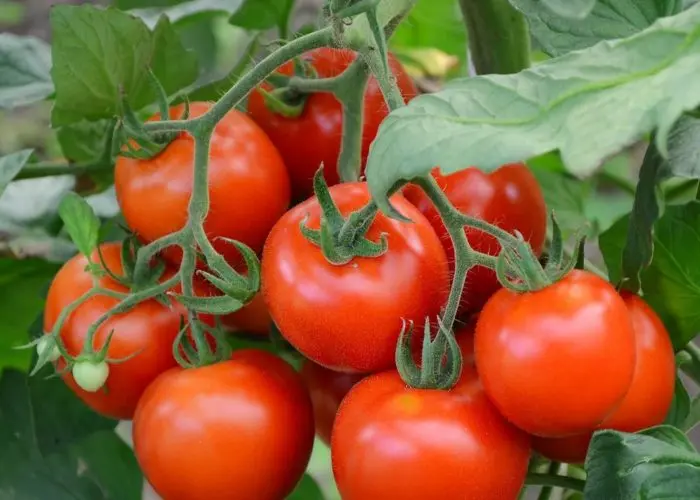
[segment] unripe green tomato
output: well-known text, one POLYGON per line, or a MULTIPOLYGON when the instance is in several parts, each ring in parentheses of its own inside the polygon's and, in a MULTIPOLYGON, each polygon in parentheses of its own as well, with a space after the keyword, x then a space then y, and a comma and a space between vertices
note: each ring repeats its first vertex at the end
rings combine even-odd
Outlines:
POLYGON ((60 352, 53 337, 49 336, 43 336, 36 345, 36 348, 39 359, 42 359, 42 357, 48 355, 46 359, 50 362, 55 362, 60 356, 60 352))
POLYGON ((104 361, 96 362, 84 361, 78 361, 73 365, 72 372, 73 377, 77 385, 84 390, 88 392, 95 392, 101 388, 105 383, 109 375, 109 365, 104 361))

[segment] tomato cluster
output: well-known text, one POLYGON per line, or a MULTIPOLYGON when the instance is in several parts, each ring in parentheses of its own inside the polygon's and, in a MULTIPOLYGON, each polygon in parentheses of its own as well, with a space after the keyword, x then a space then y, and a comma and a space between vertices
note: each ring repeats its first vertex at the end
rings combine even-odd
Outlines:
MULTIPOLYGON (((242 241, 262 257, 262 291, 244 308, 220 319, 233 331, 267 335, 272 321, 290 344, 306 358, 299 373, 280 358, 260 350, 239 350, 223 362, 187 369, 178 366, 173 348, 187 312, 182 304, 151 299, 107 320, 96 330, 92 348, 98 352, 109 339, 108 357, 113 360, 104 387, 93 392, 63 372, 66 383, 95 411, 114 418, 133 419, 134 450, 147 479, 164 499, 282 499, 292 491, 308 464, 315 432, 331 447, 334 476, 343 499, 516 499, 524 484, 532 448, 550 459, 577 462, 584 458, 592 433, 601 427, 633 431, 662 422, 671 402, 675 377, 673 349, 660 319, 637 295, 621 294, 603 279, 584 271, 574 271, 544 289, 520 294, 501 287, 494 272, 483 267, 470 270, 458 314, 467 325, 455 331, 463 359, 462 373, 451 390, 413 388, 403 381, 394 363, 402 324, 413 323, 415 348, 420 344, 426 321, 431 332, 448 298, 455 253, 444 224, 423 191, 410 185, 390 199, 393 205, 410 223, 376 214, 364 235, 369 242, 387 241, 387 249, 376 256, 355 257, 341 265, 330 262, 320 245, 307 234, 321 228, 323 207, 315 195, 289 209, 290 200, 310 195, 313 173, 324 163, 329 196, 342 219, 366 206, 371 199, 365 182, 336 184, 343 110, 332 94, 310 94, 300 117, 284 118, 268 110, 262 92, 251 95, 248 115, 233 109, 215 128, 211 143, 209 170, 210 209, 203 228, 214 246, 233 266, 240 267, 240 255, 221 238, 242 241)), ((138 238, 147 243, 184 228, 192 187, 193 139, 184 132, 151 160, 120 158, 116 168, 116 191, 125 220, 138 238)), ((473 167, 448 176, 432 173, 449 201, 461 212, 522 235, 539 256, 546 234, 546 209, 540 188, 525 164, 510 164, 488 175, 473 167)), ((126 292, 129 287, 117 278, 124 272, 119 244, 104 244, 98 255, 76 257, 63 266, 50 288, 43 327, 50 333, 61 312, 97 282, 105 289, 126 292)), ((69 356, 80 357, 90 325, 118 302, 114 297, 94 296, 76 307, 59 332, 69 356)), ((369 81, 364 103, 363 158, 387 110, 375 81, 369 81)), ((304 57, 321 77, 339 75, 356 56, 347 50, 319 49, 304 57)), ((501 244, 487 234, 469 229, 466 237, 474 250, 496 256, 501 244)), ((389 64, 407 100, 416 94, 414 85, 392 57, 389 64)), ((159 280, 171 278, 182 256, 177 249, 164 250, 169 265, 159 280)), ((217 294, 206 284, 195 279, 195 295, 217 294)), ((192 118, 203 115, 210 105, 195 102, 190 108, 192 118)), ((180 117, 183 107, 174 107, 170 116, 180 117)), ((294 68, 286 64, 279 72, 289 74, 294 68)), ((200 320, 213 326, 213 318, 202 316, 200 320)))

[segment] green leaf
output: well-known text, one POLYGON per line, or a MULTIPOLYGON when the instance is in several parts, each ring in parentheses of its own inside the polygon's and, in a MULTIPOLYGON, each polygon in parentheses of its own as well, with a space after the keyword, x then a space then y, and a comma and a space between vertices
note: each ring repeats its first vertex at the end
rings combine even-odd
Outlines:
POLYGON ((641 435, 652 437, 676 447, 684 449, 691 452, 696 452, 695 448, 684 433, 679 429, 670 425, 659 425, 654 427, 643 430, 638 433, 641 435))
POLYGON ((390 41, 390 48, 400 56, 409 49, 437 48, 446 54, 459 58, 459 72, 465 75, 467 67, 467 34, 457 0, 419 0, 396 30, 390 41))
POLYGON ((671 406, 665 420, 665 424, 671 425, 684 430, 690 413, 691 405, 690 397, 680 377, 678 375, 676 378, 674 396, 671 406))
POLYGON ((27 332, 32 324, 35 317, 42 311, 44 304, 42 293, 59 268, 57 264, 52 263, 39 259, 28 259, 18 260, 6 258, 0 258, 0 316, 0 371, 4 367, 10 367, 24 370, 28 369, 33 352, 31 349, 16 349, 16 347, 27 343, 27 332))
POLYGON ((113 0, 112 4, 117 8, 122 10, 126 10, 150 7, 167 7, 179 4, 188 1, 186 0, 113 0))
POLYGON ((64 223, 66 229, 72 240, 78 249, 83 255, 90 256, 97 247, 99 240, 100 221, 87 201, 79 195, 73 192, 69 192, 64 197, 59 204, 58 213, 64 223))
POLYGON ((700 396, 696 396, 692 401, 690 405, 690 409, 686 421, 684 422, 683 429, 687 432, 689 432, 696 427, 699 422, 700 424, 700 396))
POLYGON ((0 381, 0 497, 28 500, 93 500, 97 499, 140 500, 142 485, 141 475, 132 453, 113 431, 116 422, 99 416, 83 405, 59 378, 46 379, 52 369, 47 368, 31 379, 14 370, 5 370, 0 381))
POLYGON ((3 32, 0 36, 0 109, 10 109, 42 100, 52 94, 54 89, 50 74, 51 62, 50 49, 46 43, 34 37, 22 37, 3 32))
MULTIPOLYGON (((179 25, 186 22, 188 23, 194 18, 200 19, 204 17, 209 17, 223 14, 230 15, 236 11, 243 0, 192 0, 181 2, 163 2, 163 5, 141 5, 147 8, 136 8, 130 12, 141 18, 149 26, 154 26, 162 16, 168 17, 171 22, 179 25)), ((152 1, 146 3, 157 3, 152 1)))
POLYGON ((654 238, 654 257, 650 266, 642 275, 642 287, 645 299, 659 314, 670 334, 675 348, 681 349, 700 332, 700 268, 697 264, 697 259, 700 254, 700 202, 695 201, 686 205, 667 207, 665 214, 656 224, 654 238))
MULTIPOLYGON (((540 0, 510 0, 511 4, 523 13, 527 17, 532 33, 544 52, 552 56, 556 56, 593 46, 600 41, 628 37, 650 26, 659 18, 675 14, 680 10, 680 0, 598 0, 594 2, 587 0, 581 0, 581 3, 596 3, 588 15, 578 19, 573 19, 557 13, 540 0)), ((568 5, 569 0, 557 0, 559 4, 568 5)))
POLYGON ((0 157, 0 197, 7 186, 17 175, 25 165, 29 159, 33 151, 30 149, 26 149, 21 151, 0 157))
POLYGON ((585 465, 587 479, 584 493, 585 498, 598 499, 632 500, 638 498, 637 494, 648 477, 667 466, 678 464, 691 464, 700 467, 700 455, 651 436, 642 434, 630 434, 607 430, 595 433, 590 445, 585 465))
POLYGON ((630 216, 628 215, 621 218, 617 221, 608 229, 599 236, 599 246, 605 262, 608 273, 610 283, 619 283, 622 279, 622 257, 625 246, 626 236, 627 236, 630 216))
POLYGON ((277 27, 282 37, 286 36, 290 13, 295 0, 245 0, 242 4, 229 20, 231 24, 251 30, 265 30, 277 27))
POLYGON ((657 471, 649 476, 643 483, 639 493, 639 500, 695 500, 700 497, 700 468, 689 464, 679 464, 666 467, 657 471))
POLYGON ((137 110, 153 102, 156 95, 149 79, 147 69, 151 67, 169 95, 193 82, 198 72, 196 57, 185 50, 167 18, 162 18, 152 33, 146 26, 143 21, 131 15, 111 9, 104 10, 88 5, 77 6, 61 5, 53 8, 50 16, 54 42, 52 47, 54 64, 52 74, 56 87, 56 101, 51 119, 54 126, 68 125, 84 119, 96 120, 121 114, 122 91, 126 96, 130 105, 137 110))
POLYGON ((541 0, 541 3, 553 13, 568 19, 584 19, 590 14, 596 4, 596 0, 541 0))
POLYGON ((89 162, 98 159, 103 155, 108 133, 110 133, 115 124, 114 120, 105 120, 107 119, 93 122, 86 121, 82 121, 62 127, 57 132, 58 140, 65 158, 72 162, 89 162))
POLYGON ((312 477, 305 473, 304 475, 292 493, 287 498, 287 500, 325 500, 321 489, 312 477))
POLYGON ((609 156, 657 127, 656 144, 662 153, 666 153, 668 133, 684 110, 692 109, 700 103, 700 73, 694 70, 700 66, 700 4, 678 15, 661 20, 643 32, 628 39, 602 44, 546 62, 515 75, 490 75, 455 81, 441 92, 419 96, 407 105, 391 113, 383 123, 370 151, 367 169, 367 178, 373 197, 383 211, 389 210, 387 194, 398 180, 409 180, 428 173, 437 164, 446 175, 475 164, 488 172, 505 163, 518 161, 559 149, 567 169, 578 176, 589 175, 609 156))

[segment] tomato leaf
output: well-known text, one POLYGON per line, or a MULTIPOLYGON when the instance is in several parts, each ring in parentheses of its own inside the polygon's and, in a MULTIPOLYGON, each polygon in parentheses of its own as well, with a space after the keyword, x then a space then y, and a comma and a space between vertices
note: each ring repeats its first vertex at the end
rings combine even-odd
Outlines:
POLYGON ((614 498, 618 500, 638 499, 637 495, 646 479, 663 468, 677 464, 689 464, 700 467, 700 455, 691 451, 685 446, 678 446, 651 435, 622 433, 615 431, 606 430, 596 432, 591 442, 585 464, 587 479, 584 493, 585 497, 593 499, 614 498))
MULTIPOLYGON (((539 0, 510 0, 511 4, 527 17, 533 37, 537 40, 543 51, 552 56, 556 56, 595 45, 599 41, 628 37, 650 26, 656 19, 674 14, 680 11, 682 0, 581 0, 581 3, 591 4, 592 9, 584 17, 567 16, 543 2, 539 0)), ((566 5, 574 3, 560 0, 556 3, 566 5)))
POLYGON ((61 5, 53 8, 50 17, 54 41, 52 48, 54 64, 52 74, 56 89, 56 101, 51 119, 54 126, 68 125, 84 119, 93 120, 112 117, 121 113, 122 92, 126 96, 130 105, 136 110, 154 101, 156 95, 149 80, 147 69, 151 67, 169 95, 193 82, 198 72, 196 57, 185 50, 167 18, 162 18, 153 31, 149 31, 143 21, 131 15, 114 10, 104 10, 88 5, 77 6, 61 5))
POLYGON ((649 436, 677 447, 684 449, 694 453, 696 450, 685 434, 679 429, 670 425, 660 425, 643 430, 639 432, 640 435, 649 436))
POLYGON ((676 378, 674 395, 672 403, 664 423, 681 429, 685 429, 685 425, 690 413, 691 404, 690 397, 680 377, 678 375, 676 378))
POLYGON ((1 196, 8 184, 12 181, 25 165, 28 161, 33 151, 30 149, 26 149, 21 151, 0 157, 0 196, 1 196))
POLYGON ((686 432, 689 432, 696 427, 699 422, 700 424, 700 396, 696 396, 692 401, 690 405, 689 413, 684 423, 683 428, 686 432))
POLYGON ((281 35, 286 36, 289 19, 290 14, 294 4, 294 0, 244 0, 240 7, 231 17, 229 21, 231 24, 251 30, 266 30, 276 27, 281 35))
POLYGON ((541 4, 547 8, 552 12, 562 17, 569 19, 584 19, 590 14, 596 4, 596 0, 541 0, 541 4))
POLYGON ((92 208, 84 198, 73 192, 69 192, 64 197, 59 204, 58 213, 65 225, 67 231, 75 245, 82 254, 88 256, 94 251, 98 244, 98 240, 100 227, 100 221, 92 208))
POLYGON ((105 143, 107 135, 115 125, 114 121, 105 119, 91 122, 85 120, 62 127, 57 132, 57 137, 64 155, 67 160, 74 162, 88 162, 101 157, 104 151, 105 143))
POLYGON ((42 293, 58 269, 59 265, 39 259, 30 259, 16 260, 3 257, 0 261, 0 318, 0 370, 4 367, 10 367, 24 370, 28 369, 33 351, 29 349, 16 349, 16 347, 27 343, 27 332, 36 316, 40 313, 44 305, 42 293))
POLYGON ((662 468, 649 476, 643 483, 639 493, 639 498, 646 500, 692 500, 700 498, 700 468, 689 464, 678 464, 662 468))
POLYGON ((15 370, 5 370, 0 381, 0 497, 34 500, 49 498, 60 500, 85 500, 104 499, 123 500, 140 499, 142 478, 133 454, 112 430, 117 422, 99 416, 83 405, 59 378, 46 379, 52 370, 48 368, 31 378, 15 370))
POLYGON ((287 500, 325 500, 322 491, 314 479, 309 474, 304 474, 304 475, 291 494, 287 498, 287 500))
POLYGON ((567 169, 578 176, 589 175, 609 156, 657 127, 656 144, 662 153, 666 152, 669 132, 684 110, 692 109, 700 103, 700 73, 691 69, 700 66, 700 4, 676 16, 660 20, 644 31, 625 40, 612 41, 545 62, 515 75, 489 75, 454 81, 447 89, 434 94, 418 96, 406 106, 392 112, 383 123, 371 148, 367 168, 367 178, 373 197, 383 211, 390 209, 386 195, 399 180, 409 180, 428 173, 437 164, 446 175, 475 164, 488 172, 505 163, 518 161, 559 149, 567 169))
POLYGON ((33 37, 22 37, 3 32, 0 36, 0 109, 11 109, 15 107, 23 106, 43 99, 52 94, 54 89, 50 74, 51 56, 49 47, 42 41, 33 37))
MULTIPOLYGON (((390 41, 391 50, 403 61, 405 56, 411 58, 411 49, 437 49, 458 60, 459 74, 465 74, 467 69, 467 52, 465 48, 467 44, 467 34, 457 0, 418 0, 416 4, 396 30, 390 41)), ((408 63, 414 63, 409 59, 408 63)))

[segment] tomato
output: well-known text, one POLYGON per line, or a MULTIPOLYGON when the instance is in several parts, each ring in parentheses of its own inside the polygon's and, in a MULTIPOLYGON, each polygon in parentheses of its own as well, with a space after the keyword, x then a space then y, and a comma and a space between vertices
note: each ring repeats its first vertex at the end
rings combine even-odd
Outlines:
MULTIPOLYGON (((251 94, 248 103, 248 110, 251 116, 267 133, 279 150, 290 173, 294 197, 301 200, 312 194, 312 178, 323 162, 326 181, 332 186, 339 181, 337 167, 342 135, 342 106, 331 93, 314 93, 308 96, 301 117, 288 118, 267 109, 263 95, 255 89, 251 94)), ((370 145, 376 136, 379 125, 389 113, 377 81, 371 76, 364 97, 364 114, 362 148, 362 168, 364 169, 370 145)), ((302 56, 317 72, 320 77, 331 77, 339 75, 356 59, 356 53, 345 49, 319 48, 302 56)), ((418 93, 412 80, 395 57, 389 53, 389 66, 407 103, 418 93)), ((277 70, 290 76, 293 72, 293 63, 287 63, 277 70)))
POLYGON ((289 494, 303 475, 310 457, 314 438, 313 412, 308 394, 299 376, 287 363, 271 354, 257 350, 236 350, 230 361, 188 370, 174 369, 162 375, 145 392, 134 417, 133 436, 135 454, 146 477, 160 496, 168 500, 220 499, 231 500, 280 500, 289 494))
POLYGON ((465 363, 460 381, 450 391, 414 389, 406 386, 396 371, 387 371, 370 376, 356 385, 345 398, 336 418, 331 445, 333 472, 343 500, 405 500, 435 498, 454 499, 505 500, 517 498, 525 480, 530 452, 528 436, 507 422, 483 393, 473 366, 465 363))
POLYGON ((306 360, 302 366, 300 373, 310 394, 313 406, 316 431, 318 435, 326 444, 330 445, 332 427, 340 404, 345 396, 352 387, 363 378, 363 375, 331 371, 310 361, 306 360))
POLYGON ((257 293, 252 300, 242 308, 235 312, 221 317, 222 323, 235 331, 240 331, 265 336, 269 335, 271 322, 272 322, 263 298, 262 293, 257 293))
MULTIPOLYGON (((659 317, 639 296, 624 291, 622 295, 629 313, 634 330, 636 342, 636 363, 631 386, 621 403, 614 411, 598 428, 605 429, 612 429, 625 432, 634 432, 663 423, 668 412, 673 399, 675 384, 675 359, 673 347, 669 335, 659 317)), ((578 463, 585 459, 592 432, 581 435, 556 439, 535 439, 533 443, 536 450, 545 456, 554 460, 578 463)))
MULTIPOLYGON (((127 361, 109 364, 109 373, 104 390, 89 392, 82 389, 77 385, 70 370, 63 374, 64 381, 88 406, 97 412, 115 419, 130 419, 145 388, 159 375, 177 364, 172 353, 172 345, 180 329, 181 316, 186 314, 184 307, 177 303, 167 307, 152 299, 138 304, 127 312, 111 317, 98 328, 93 339, 93 345, 96 351, 103 346, 110 332, 114 332, 108 351, 109 358, 120 359, 134 355, 127 361)), ((55 276, 48 293, 44 319, 44 331, 50 332, 62 310, 90 289, 92 285, 92 277, 85 269, 89 262, 83 255, 77 255, 67 262, 55 276)), ((87 300, 71 313, 61 330, 61 338, 69 354, 74 357, 81 353, 89 327, 101 316, 118 303, 118 299, 98 295, 87 300)), ((120 243, 107 243, 100 247, 107 268, 116 275, 123 274, 120 243)), ((129 290, 106 275, 98 279, 101 287, 120 292, 125 292, 129 290)), ((90 259, 94 262, 100 262, 96 251, 90 259)), ((59 359, 58 368, 64 367, 64 361, 59 359)))
POLYGON ((543 437, 562 437, 590 431, 603 421, 622 401, 630 386, 635 367, 635 339, 632 324, 624 302, 613 286, 592 273, 574 270, 560 281, 539 291, 517 294, 506 289, 499 290, 487 303, 478 319, 475 338, 476 365, 486 392, 504 416, 514 424, 531 434, 543 437))
MULTIPOLYGON (((541 253, 545 241, 547 222, 547 212, 542 192, 534 176, 524 164, 506 164, 490 174, 473 167, 443 176, 436 167, 432 174, 452 204, 463 213, 486 221, 512 233, 519 231, 530 244, 537 255, 541 253)), ((481 309, 490 296, 500 288, 495 272, 485 267, 476 266, 468 272, 460 306, 460 314, 481 309)), ((454 267, 454 251, 451 238, 440 216, 429 199, 418 186, 410 185, 404 189, 404 195, 430 220, 443 243, 453 271, 454 267)), ((479 230, 467 228, 466 233, 471 246, 478 251, 494 255, 499 254, 500 246, 496 239, 479 230)))
MULTIPOLYGON (((235 247, 217 238, 225 237, 237 240, 260 252, 271 227, 287 208, 290 200, 289 178, 279 153, 264 132, 245 114, 232 109, 217 125, 211 141, 208 178, 209 182, 210 210, 203 226, 215 248, 232 263, 239 263, 241 259, 235 247)), ((129 227, 142 239, 149 242, 179 230, 185 225, 193 181, 194 139, 183 132, 157 156, 148 160, 136 160, 120 156, 116 162, 115 185, 120 208, 129 227)), ((194 118, 203 115, 212 105, 206 103, 191 103, 190 116, 194 118)), ((181 251, 174 247, 164 253, 173 262, 179 262, 181 251)), ((171 108, 170 117, 181 117, 184 107, 180 105, 171 108)))
MULTIPOLYGON (((308 214, 308 227, 319 228, 320 208, 315 197, 295 207, 285 214, 270 232, 262 257, 262 290, 271 316, 285 338, 306 357, 330 369, 349 372, 372 372, 394 366, 395 349, 403 319, 415 322, 416 340, 420 339, 426 317, 434 318, 446 300, 449 287, 447 258, 437 236, 427 220, 402 195, 391 197, 395 207, 414 222, 405 223, 378 214, 366 236, 376 242, 384 232, 388 239, 388 251, 378 258, 357 258, 342 266, 330 264, 324 257, 320 248, 305 239, 298 226, 308 214)), ((330 187, 330 193, 342 214, 347 215, 367 204, 370 198, 366 183, 348 183, 330 187)))

